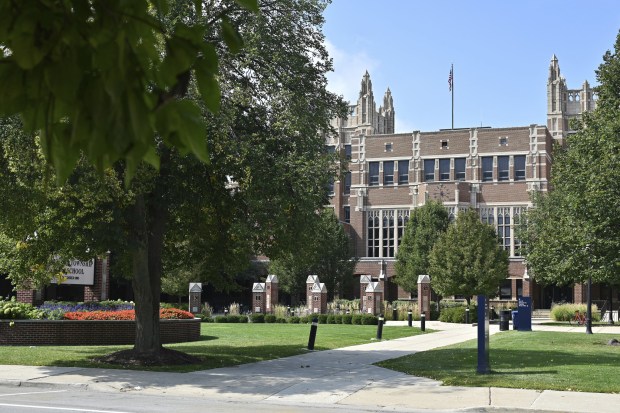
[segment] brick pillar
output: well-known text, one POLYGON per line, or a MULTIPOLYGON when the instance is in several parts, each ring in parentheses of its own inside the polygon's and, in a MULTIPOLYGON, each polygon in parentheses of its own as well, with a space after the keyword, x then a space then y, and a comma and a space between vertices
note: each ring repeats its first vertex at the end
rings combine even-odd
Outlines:
POLYGON ((103 258, 96 258, 95 260, 94 281, 92 286, 84 286, 84 302, 93 301, 100 301, 109 299, 109 253, 103 258))
POLYGON ((252 291, 252 312, 257 313, 263 313, 264 315, 266 309, 265 305, 266 299, 266 292, 265 283, 254 283, 252 291))
POLYGON ((266 285, 266 305, 265 309, 266 313, 274 313, 274 306, 278 304, 278 279, 276 275, 268 275, 265 285, 266 285))
POLYGON ((327 313, 327 290, 325 284, 316 282, 313 286, 311 291, 310 308, 311 313, 316 314, 323 314, 327 313))
POLYGON ((574 285, 573 292, 574 296, 573 298, 573 302, 577 304, 581 304, 586 303, 587 295, 586 290, 586 286, 587 285, 578 283, 574 285))
POLYGON ((315 283, 319 283, 319 277, 316 275, 310 275, 307 277, 306 286, 307 286, 306 291, 306 306, 312 313, 313 307, 313 294, 312 290, 315 283))
POLYGON ((362 313, 366 312, 367 310, 366 290, 367 286, 371 283, 371 276, 369 275, 361 275, 360 278, 360 309, 362 313))
POLYGON ((425 313, 426 320, 430 320, 430 308, 431 296, 430 279, 428 275, 419 275, 418 280, 418 306, 420 314, 425 313))
POLYGON ((370 282, 366 288, 365 292, 367 308, 365 312, 369 314, 377 315, 382 313, 383 295, 384 291, 381 282, 370 282))
POLYGON ((16 298, 18 302, 26 303, 28 304, 35 305, 36 290, 32 290, 28 289, 30 290, 17 290, 16 298))

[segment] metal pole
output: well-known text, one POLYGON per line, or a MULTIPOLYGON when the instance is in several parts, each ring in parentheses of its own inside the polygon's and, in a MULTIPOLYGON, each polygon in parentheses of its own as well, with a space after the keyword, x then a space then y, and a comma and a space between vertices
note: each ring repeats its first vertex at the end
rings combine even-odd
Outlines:
POLYGON ((451 87, 452 109, 452 129, 454 129, 454 80, 453 63, 451 66, 451 72, 452 80, 451 87))
POLYGON ((425 331, 425 320, 426 316, 424 312, 423 312, 420 314, 421 318, 421 331, 425 331))
POLYGON ((380 314, 378 318, 377 333, 376 337, 378 341, 382 339, 382 331, 384 322, 384 318, 383 314, 380 314))
POLYGON ((410 309, 408 312, 408 327, 412 327, 412 312, 410 309))
POLYGON ((308 350, 314 350, 314 347, 317 329, 318 322, 318 318, 317 317, 313 317, 312 322, 309 339, 308 344, 308 350))
POLYGON ((470 323, 470 310, 468 306, 465 310, 465 323, 468 324, 470 323))

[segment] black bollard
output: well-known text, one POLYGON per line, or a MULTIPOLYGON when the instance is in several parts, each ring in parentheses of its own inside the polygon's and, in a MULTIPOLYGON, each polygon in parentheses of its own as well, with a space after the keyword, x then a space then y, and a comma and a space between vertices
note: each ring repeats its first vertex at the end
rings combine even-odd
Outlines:
POLYGON ((393 308, 392 313, 392 319, 393 321, 397 321, 398 319, 398 310, 395 308, 393 308))
POLYGON ((465 310, 465 323, 468 324, 470 323, 470 316, 469 311, 470 311, 468 307, 465 310))
POLYGON ((412 327, 412 311, 410 311, 412 310, 408 311, 408 326, 411 327, 412 327))
POLYGON ((308 350, 314 350, 314 347, 317 329, 318 322, 318 318, 317 317, 313 317, 311 326, 309 339, 308 344, 308 350))
POLYGON ((377 337, 376 335, 377 340, 381 340, 382 338, 382 331, 384 322, 384 318, 383 314, 380 314, 378 318, 377 333, 377 337))
POLYGON ((426 316, 424 312, 422 312, 420 316, 421 316, 421 331, 425 331, 425 320, 426 316))

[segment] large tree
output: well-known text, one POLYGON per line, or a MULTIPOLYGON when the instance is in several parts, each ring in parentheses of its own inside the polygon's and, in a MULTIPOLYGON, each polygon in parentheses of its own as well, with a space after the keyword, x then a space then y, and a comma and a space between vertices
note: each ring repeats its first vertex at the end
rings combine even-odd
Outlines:
POLYGON ((449 226, 446 232, 439 237, 432 249, 429 256, 429 271, 433 290, 444 296, 457 295, 465 296, 469 306, 472 295, 495 295, 498 291, 500 283, 508 277, 508 253, 499 245, 497 234, 492 226, 482 223, 478 214, 474 209, 459 212, 455 223, 449 226))
POLYGON ((321 282, 325 283, 330 299, 336 297, 343 297, 352 287, 354 268, 356 264, 356 259, 352 258, 351 240, 334 214, 332 210, 328 209, 317 215, 315 222, 303 236, 303 245, 299 249, 287 253, 272 261, 270 271, 278 276, 283 290, 289 293, 293 298, 297 298, 305 292, 307 275, 318 275, 321 282))
POLYGON ((10 212, 0 218, 0 231, 14 241, 14 248, 6 254, 21 258, 22 270, 12 269, 9 277, 20 283, 49 281, 53 264, 57 268, 69 258, 92 255, 113 249, 121 267, 131 274, 136 305, 137 335, 132 356, 155 358, 161 353, 158 313, 162 274, 192 271, 196 281, 208 281, 221 289, 229 288, 236 272, 248 262, 250 254, 259 252, 275 257, 299 246, 299 237, 327 198, 326 186, 335 161, 323 153, 323 134, 329 130, 329 120, 336 115, 343 115, 341 100, 326 91, 325 72, 331 68, 324 45, 321 29, 324 2, 319 0, 284 0, 263 3, 257 16, 223 1, 198 14, 184 2, 173 3, 169 20, 208 23, 224 13, 232 18, 245 42, 244 50, 236 54, 227 52, 220 31, 213 28, 202 33, 207 44, 214 44, 220 55, 218 81, 221 88, 222 103, 218 114, 210 113, 199 98, 200 78, 190 79, 185 99, 174 100, 183 114, 196 114, 193 106, 201 108, 198 115, 206 127, 206 136, 196 127, 190 134, 208 149, 207 163, 167 143, 180 137, 173 130, 186 127, 187 119, 170 117, 159 125, 168 132, 153 140, 160 168, 143 162, 136 165, 131 182, 126 181, 129 160, 114 163, 112 167, 96 173, 88 153, 77 161, 77 169, 57 187, 53 183, 54 172, 44 162, 44 143, 23 132, 14 120, 11 128, 3 128, 0 168, 0 209, 10 212))
POLYGON ((418 276, 422 274, 428 274, 429 262, 429 254, 433 246, 441 234, 445 232, 450 222, 447 210, 441 203, 434 201, 429 201, 424 206, 414 209, 407 224, 397 254, 395 267, 396 273, 395 282, 407 291, 416 291, 418 276))
POLYGON ((595 111, 584 114, 582 121, 576 125, 577 133, 568 136, 564 145, 555 148, 551 176, 551 192, 545 195, 538 195, 534 201, 534 208, 527 212, 527 225, 522 237, 526 243, 525 256, 534 279, 543 284, 571 284, 575 282, 583 282, 591 276, 593 281, 614 284, 620 283, 620 183, 618 177, 620 173, 620 35, 618 34, 613 52, 607 51, 596 73, 599 84, 596 88, 598 98, 595 111))

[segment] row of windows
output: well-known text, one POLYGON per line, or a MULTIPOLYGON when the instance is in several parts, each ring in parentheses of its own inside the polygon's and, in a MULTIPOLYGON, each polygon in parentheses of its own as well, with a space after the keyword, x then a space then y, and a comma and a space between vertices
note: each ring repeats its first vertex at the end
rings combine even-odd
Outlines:
MULTIPOLYGON (((392 258, 396 256, 410 213, 409 209, 385 209, 383 210, 372 210, 367 213, 367 257, 376 258, 392 258)), ((480 217, 482 222, 492 225, 496 228, 500 245, 509 252, 510 256, 520 256, 521 241, 514 236, 516 226, 526 207, 484 207, 479 209, 480 217)), ((461 208, 448 207, 450 219, 453 221, 461 208)), ((350 222, 350 212, 349 207, 345 207, 345 222, 350 222)))
MULTIPOLYGON (((389 161, 383 161, 383 185, 392 185, 396 181, 400 185, 409 183, 409 160, 401 160, 396 162, 397 168, 397 174, 395 178, 395 162, 389 161)), ((370 186, 379 185, 379 171, 380 169, 379 162, 369 162, 369 177, 368 182, 370 186)))

